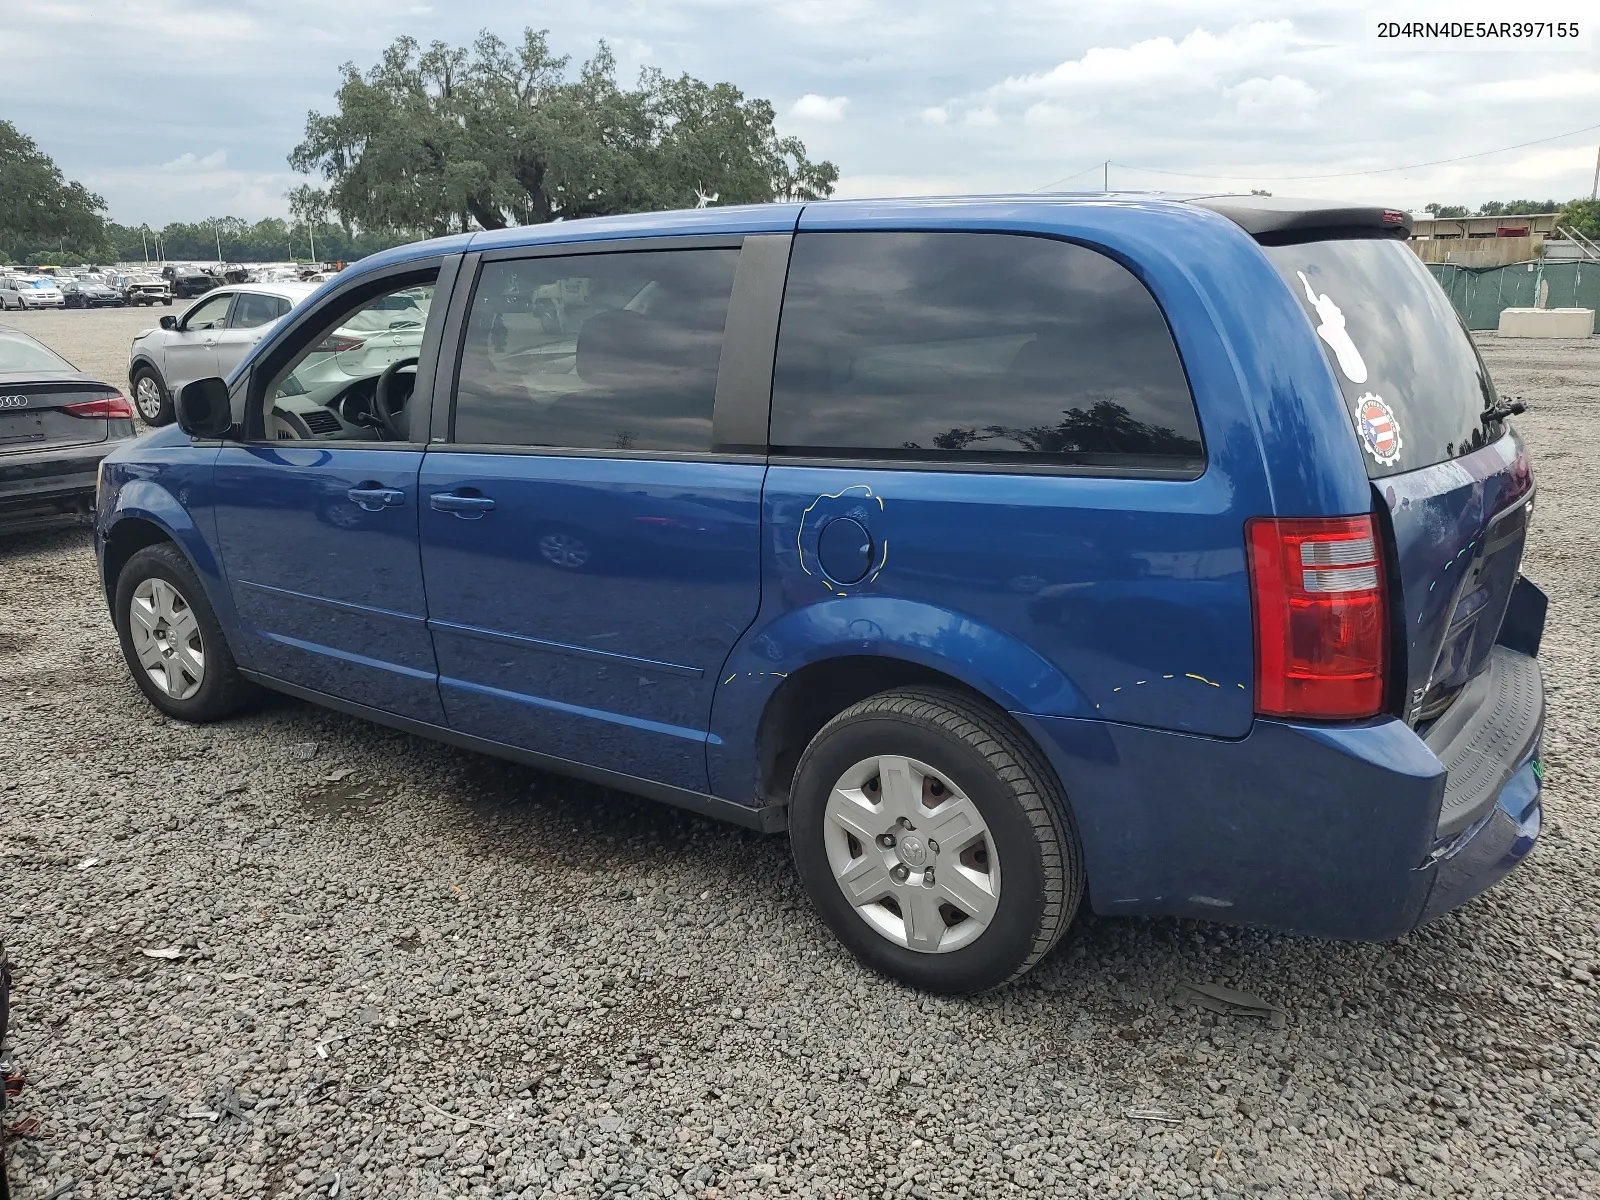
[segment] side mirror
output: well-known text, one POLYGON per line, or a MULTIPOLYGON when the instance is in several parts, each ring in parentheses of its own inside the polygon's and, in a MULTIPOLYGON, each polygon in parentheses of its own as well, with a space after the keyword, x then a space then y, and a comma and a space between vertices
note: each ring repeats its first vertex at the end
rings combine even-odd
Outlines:
POLYGON ((225 381, 217 376, 194 381, 184 386, 178 394, 176 408, 177 423, 183 431, 193 437, 211 439, 223 437, 234 427, 229 390, 225 381))
POLYGON ((177 329, 177 320, 176 316, 168 314, 160 317, 159 322, 161 329, 170 331, 177 329))

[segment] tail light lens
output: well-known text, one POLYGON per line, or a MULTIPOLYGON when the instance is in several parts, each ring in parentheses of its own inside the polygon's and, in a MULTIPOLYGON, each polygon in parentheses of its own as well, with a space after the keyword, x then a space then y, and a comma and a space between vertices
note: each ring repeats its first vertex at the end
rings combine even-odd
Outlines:
POLYGON ((78 402, 62 406, 62 411, 79 418, 126 419, 132 421, 134 414, 130 402, 120 394, 87 401, 78 402))
POLYGON ((1256 712, 1265 716, 1331 719, 1372 717, 1383 710, 1388 636, 1387 604, 1378 534, 1371 515, 1353 517, 1285 520, 1261 517, 1247 522, 1256 644, 1256 712))
POLYGON ((340 334, 331 334, 316 347, 320 351, 334 353, 348 352, 361 349, 364 345, 363 339, 340 334))

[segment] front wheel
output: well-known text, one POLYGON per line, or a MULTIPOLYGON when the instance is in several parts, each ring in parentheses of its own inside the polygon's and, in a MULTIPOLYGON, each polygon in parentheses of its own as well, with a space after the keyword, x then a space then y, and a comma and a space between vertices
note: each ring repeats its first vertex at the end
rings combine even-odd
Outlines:
POLYGON ((805 889, 830 929, 864 964, 910 985, 936 993, 970 993, 1003 984, 1025 973, 1056 944, 1075 916, 1085 883, 1081 849, 1060 785, 1036 747, 1001 711, 962 693, 932 688, 882 693, 856 704, 830 720, 809 744, 798 765, 791 795, 790 834, 796 866, 805 889))
POLYGON ((153 368, 142 365, 133 375, 133 403, 139 415, 147 425, 154 427, 170 424, 176 417, 172 398, 163 381, 153 368))
POLYGON ((180 551, 170 543, 160 543, 135 552, 117 578, 114 617, 124 657, 140 689, 156 708, 170 717, 197 723, 216 721, 236 713, 256 695, 256 688, 240 673, 199 580, 180 551))

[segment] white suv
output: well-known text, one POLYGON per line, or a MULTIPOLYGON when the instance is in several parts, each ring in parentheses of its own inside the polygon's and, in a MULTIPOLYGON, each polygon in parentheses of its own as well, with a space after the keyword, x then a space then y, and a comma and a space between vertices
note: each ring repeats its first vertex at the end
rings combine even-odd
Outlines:
POLYGON ((174 421, 173 398, 185 384, 201 378, 228 376, 250 350, 278 321, 317 289, 315 284, 288 282, 227 286, 207 293, 179 316, 162 316, 159 328, 143 330, 134 337, 130 351, 129 381, 132 400, 139 415, 149 426, 164 425, 174 421))
POLYGON ((64 297, 55 280, 49 277, 23 274, 8 274, 0 277, 0 309, 64 308, 64 297))

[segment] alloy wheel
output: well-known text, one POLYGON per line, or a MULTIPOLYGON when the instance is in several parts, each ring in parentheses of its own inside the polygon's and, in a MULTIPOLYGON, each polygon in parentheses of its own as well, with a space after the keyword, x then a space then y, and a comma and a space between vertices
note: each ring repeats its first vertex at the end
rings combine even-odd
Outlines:
POLYGON ((153 377, 148 374, 141 374, 136 384, 134 399, 140 415, 147 422, 153 423, 159 418, 162 406, 162 398, 160 389, 153 377))
POLYGON ((131 635, 136 656, 152 681, 168 696, 177 700, 189 699, 201 688, 205 673, 205 655, 203 642, 194 610, 174 585, 165 579, 153 576, 142 581, 134 590, 129 609, 131 635))
POLYGON ((976 805, 949 779, 921 761, 884 754, 854 764, 835 783, 824 809, 823 844, 835 880, 856 913, 880 935, 897 945, 925 953, 948 953, 973 943, 996 917, 1001 885, 1000 863, 993 838, 976 805))

